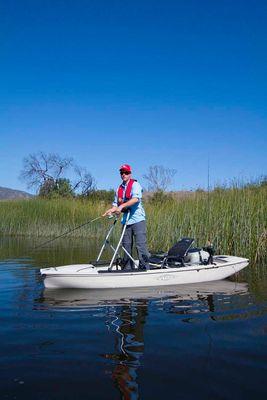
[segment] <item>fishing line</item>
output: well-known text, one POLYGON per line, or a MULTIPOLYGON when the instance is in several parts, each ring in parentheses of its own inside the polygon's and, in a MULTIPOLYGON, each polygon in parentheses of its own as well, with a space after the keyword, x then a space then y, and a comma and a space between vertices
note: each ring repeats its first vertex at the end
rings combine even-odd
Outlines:
POLYGON ((86 222, 64 233, 58 236, 43 243, 33 248, 32 250, 35 250, 47 244, 52 242, 57 239, 74 231, 86 225, 94 222, 101 218, 103 218, 103 216, 100 216, 92 220, 86 222))

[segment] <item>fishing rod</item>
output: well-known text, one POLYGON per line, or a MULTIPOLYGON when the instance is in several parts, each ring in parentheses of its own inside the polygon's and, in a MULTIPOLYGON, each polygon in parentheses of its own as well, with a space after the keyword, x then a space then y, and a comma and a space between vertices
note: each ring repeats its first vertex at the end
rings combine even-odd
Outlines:
POLYGON ((86 225, 94 222, 103 217, 102 215, 92 220, 86 222, 60 235, 39 245, 39 246, 34 247, 32 250, 35 250, 47 244, 52 242, 57 239, 63 237, 63 236, 68 234, 86 225))

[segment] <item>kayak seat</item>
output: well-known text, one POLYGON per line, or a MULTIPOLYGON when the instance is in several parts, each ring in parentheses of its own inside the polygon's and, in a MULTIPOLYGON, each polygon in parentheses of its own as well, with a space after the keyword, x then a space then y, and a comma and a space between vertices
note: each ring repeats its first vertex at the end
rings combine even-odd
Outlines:
POLYGON ((169 249, 168 253, 163 253, 152 255, 150 256, 149 261, 150 264, 157 265, 158 267, 162 267, 166 266, 173 264, 184 264, 184 258, 187 254, 187 253, 194 241, 194 239, 192 238, 182 238, 177 242, 169 249))

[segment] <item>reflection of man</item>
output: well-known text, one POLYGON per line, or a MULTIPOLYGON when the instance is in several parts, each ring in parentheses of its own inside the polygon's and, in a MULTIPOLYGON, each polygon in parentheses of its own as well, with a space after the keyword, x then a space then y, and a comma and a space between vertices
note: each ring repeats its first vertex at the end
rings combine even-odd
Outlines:
POLYGON ((137 372, 144 349, 144 337, 143 330, 147 313, 147 303, 144 301, 140 307, 132 306, 124 306, 119 309, 119 319, 121 322, 119 326, 115 325, 113 320, 112 325, 117 326, 116 332, 120 335, 115 338, 119 339, 117 349, 119 354, 106 354, 105 357, 109 359, 116 360, 116 365, 112 374, 112 379, 122 395, 122 398, 127 400, 139 398, 139 389, 137 381, 137 372))
MULTIPOLYGON (((132 174, 131 167, 127 164, 125 164, 120 167, 120 173, 122 181, 116 192, 112 207, 106 211, 103 215, 110 215, 114 213, 120 214, 122 211, 124 214, 122 220, 123 226, 126 222, 126 211, 130 212, 129 218, 123 239, 122 244, 129 254, 132 254, 133 242, 134 237, 139 261, 139 269, 145 270, 150 268, 148 262, 149 254, 146 243, 146 221, 145 212, 141 202, 142 196, 142 189, 140 184, 136 180, 132 179, 132 174)), ((123 264, 124 268, 127 268, 128 264, 130 264, 130 269, 135 269, 132 261, 126 253, 124 253, 123 264)))

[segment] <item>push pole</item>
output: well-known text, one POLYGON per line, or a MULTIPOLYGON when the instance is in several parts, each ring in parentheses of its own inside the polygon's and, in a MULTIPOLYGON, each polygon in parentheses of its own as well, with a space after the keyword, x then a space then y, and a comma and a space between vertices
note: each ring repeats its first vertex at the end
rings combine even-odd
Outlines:
POLYGON ((136 267, 138 268, 138 265, 129 252, 122 246, 122 249, 128 256, 133 262, 136 267))
POLYGON ((112 225, 107 234, 105 239, 98 256, 96 261, 96 265, 100 259, 106 245, 109 241, 110 240, 108 240, 111 234, 118 219, 117 217, 116 217, 112 225))
POLYGON ((108 270, 110 271, 112 268, 112 266, 114 262, 116 256, 121 245, 122 240, 124 235, 129 218, 130 214, 130 213, 128 210, 126 220, 124 225, 120 239, 116 248, 113 256, 110 263, 108 270))

